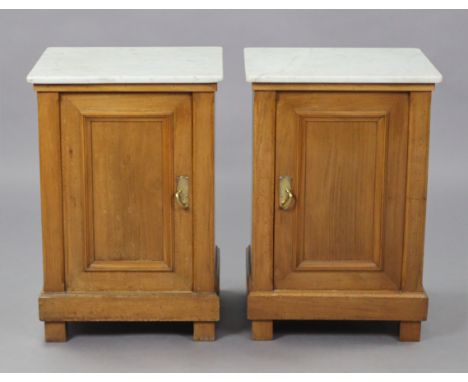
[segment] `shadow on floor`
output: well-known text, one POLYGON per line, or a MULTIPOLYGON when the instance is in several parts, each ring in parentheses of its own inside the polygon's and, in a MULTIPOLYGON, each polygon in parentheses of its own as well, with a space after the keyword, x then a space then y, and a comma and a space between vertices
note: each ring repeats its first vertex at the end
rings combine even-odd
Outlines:
POLYGON ((377 321, 275 321, 274 326, 274 336, 277 338, 294 334, 304 334, 308 335, 319 334, 338 334, 342 335, 383 334, 398 338, 399 332, 399 322, 377 321))
POLYGON ((246 306, 246 291, 225 291, 221 293, 221 319, 217 326, 218 332, 218 337, 221 338, 234 334, 238 334, 244 331, 248 337, 249 335, 250 327, 250 323, 247 319, 246 306))
POLYGON ((77 322, 67 324, 69 339, 79 336, 96 335, 102 335, 153 334, 170 334, 187 336, 191 338, 192 332, 192 322, 77 322))

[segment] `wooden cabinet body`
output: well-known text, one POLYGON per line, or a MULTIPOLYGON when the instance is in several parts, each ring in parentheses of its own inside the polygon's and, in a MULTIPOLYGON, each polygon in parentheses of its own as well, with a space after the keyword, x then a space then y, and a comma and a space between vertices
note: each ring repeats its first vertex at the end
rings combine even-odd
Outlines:
POLYGON ((37 85, 39 118, 44 269, 44 289, 39 299, 40 317, 46 324, 46 340, 57 341, 66 339, 66 321, 194 321, 194 339, 213 340, 215 333, 214 325, 219 318, 217 255, 214 242, 214 95, 216 84, 119 84, 115 85, 37 85))
POLYGON ((253 214, 252 242, 247 255, 249 267, 248 290, 248 318, 252 321, 253 339, 272 339, 274 320, 383 320, 400 322, 400 339, 405 340, 419 340, 420 322, 427 317, 428 299, 423 289, 422 280, 430 104, 433 84, 314 84, 254 83, 253 214))

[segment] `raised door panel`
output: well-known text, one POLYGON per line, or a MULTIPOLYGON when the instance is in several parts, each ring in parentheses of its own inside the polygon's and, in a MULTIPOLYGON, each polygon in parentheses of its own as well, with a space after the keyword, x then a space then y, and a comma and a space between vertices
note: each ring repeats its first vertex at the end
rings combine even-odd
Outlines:
POLYGON ((174 175, 172 169, 172 129, 165 119, 131 118, 86 118, 85 123, 86 172, 89 195, 89 217, 90 233, 94 236, 90 241, 89 257, 87 266, 91 269, 150 269, 168 270, 172 268, 173 256, 172 247, 173 233, 170 229, 164 232, 164 228, 170 228, 172 219, 171 190, 170 186, 174 175))
POLYGON ((365 93, 279 93, 277 113, 276 154, 275 261, 275 289, 400 289, 401 274, 407 137, 408 99, 407 94, 365 93), (287 210, 280 207, 280 183, 282 177, 289 177, 292 191, 296 200, 287 210))
POLYGON ((379 267, 381 262, 381 249, 380 242, 385 151, 386 122, 384 115, 363 114, 359 117, 354 113, 342 115, 309 115, 303 119, 302 152, 299 192, 302 196, 299 200, 298 242, 303 246, 298 249, 298 269, 310 270, 315 269, 343 269, 357 267, 373 269, 379 267))
POLYGON ((192 290, 192 208, 184 209, 175 203, 173 197, 177 175, 192 177, 191 151, 192 134, 191 115, 191 97, 187 95, 101 95, 63 95, 61 101, 62 145, 64 188, 66 259, 66 290, 192 290))

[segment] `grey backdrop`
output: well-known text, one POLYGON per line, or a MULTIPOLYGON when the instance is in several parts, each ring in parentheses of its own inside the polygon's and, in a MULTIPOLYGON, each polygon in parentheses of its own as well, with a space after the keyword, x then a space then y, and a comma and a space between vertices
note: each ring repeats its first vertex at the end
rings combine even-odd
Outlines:
POLYGON ((467 108, 468 12, 464 11, 1 11, 0 16, 0 339, 0 371, 468 371, 467 275, 468 219, 468 143, 467 108), (195 343, 191 341, 191 326, 184 324, 81 324, 72 326, 70 342, 63 344, 43 343, 43 326, 38 320, 37 299, 42 283, 36 96, 24 77, 47 46, 172 46, 215 45, 224 47, 224 80, 219 87, 216 106, 216 233, 221 252, 222 321, 218 326, 219 340, 213 343, 195 343), (430 297, 429 321, 424 322, 421 343, 399 343, 396 324, 328 323, 288 323, 279 325, 275 342, 253 342, 249 340, 249 326, 245 318, 245 281, 244 250, 250 238, 251 170, 251 89, 244 79, 243 48, 247 46, 420 47, 445 76, 433 95, 429 190, 426 237, 425 286, 430 297))

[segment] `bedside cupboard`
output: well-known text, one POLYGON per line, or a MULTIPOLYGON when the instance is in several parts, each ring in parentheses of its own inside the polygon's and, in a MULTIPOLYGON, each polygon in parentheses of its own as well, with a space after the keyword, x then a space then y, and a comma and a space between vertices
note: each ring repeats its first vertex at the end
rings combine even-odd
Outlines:
POLYGON ((422 284, 422 274, 427 177, 430 104, 434 84, 441 81, 441 76, 419 49, 291 48, 246 48, 245 53, 246 76, 254 91, 253 152, 253 208, 252 243, 248 250, 248 317, 252 322, 253 339, 272 339, 274 320, 387 320, 400 322, 400 340, 419 340, 420 324, 427 316, 428 299, 422 284))
POLYGON ((40 319, 44 321, 46 341, 66 341, 66 323, 73 321, 193 321, 195 340, 214 340, 215 323, 219 318, 217 256, 214 241, 214 94, 222 75, 222 49, 208 48, 48 48, 27 78, 34 84, 38 99, 44 268, 44 286, 39 301, 40 319))

